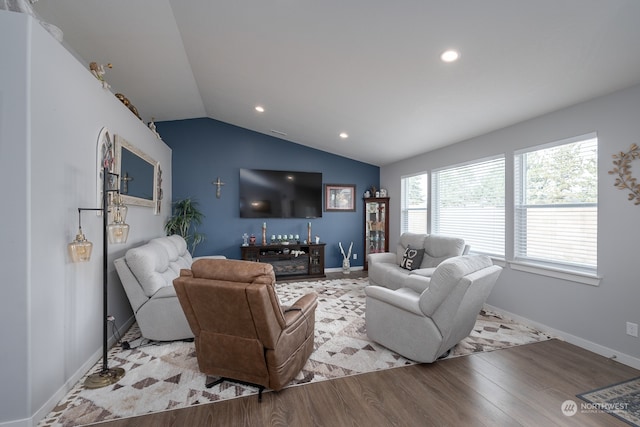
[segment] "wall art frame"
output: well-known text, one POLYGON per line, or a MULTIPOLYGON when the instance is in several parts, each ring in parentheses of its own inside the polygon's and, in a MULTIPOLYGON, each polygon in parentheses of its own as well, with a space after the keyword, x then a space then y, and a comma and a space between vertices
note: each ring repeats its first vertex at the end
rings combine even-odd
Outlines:
POLYGON ((124 204, 131 205, 150 207, 154 209, 154 214, 159 214, 159 199, 162 192, 160 186, 161 185, 160 168, 159 162, 154 159, 119 135, 115 135, 115 173, 119 175, 120 196, 124 204))
POLYGON ((329 212, 352 212, 356 210, 355 197, 356 186, 351 184, 325 184, 325 198, 324 211, 329 212))

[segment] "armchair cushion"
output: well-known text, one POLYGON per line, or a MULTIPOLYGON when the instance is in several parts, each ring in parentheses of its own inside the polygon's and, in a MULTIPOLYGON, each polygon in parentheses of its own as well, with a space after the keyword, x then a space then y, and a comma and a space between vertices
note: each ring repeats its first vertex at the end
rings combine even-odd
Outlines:
POLYGON ((130 249, 125 256, 126 262, 130 270, 135 276, 147 297, 152 297, 159 289, 163 287, 175 277, 175 272, 169 268, 169 257, 165 248, 157 243, 153 241, 145 245, 135 248, 130 249))
POLYGON ((435 271, 430 281, 430 285, 420 297, 420 306, 423 313, 428 316, 432 316, 437 308, 442 304, 445 299, 452 291, 452 286, 458 283, 462 278, 470 273, 492 266, 493 264, 490 258, 485 256, 463 256, 449 259, 448 261, 441 264, 435 271))

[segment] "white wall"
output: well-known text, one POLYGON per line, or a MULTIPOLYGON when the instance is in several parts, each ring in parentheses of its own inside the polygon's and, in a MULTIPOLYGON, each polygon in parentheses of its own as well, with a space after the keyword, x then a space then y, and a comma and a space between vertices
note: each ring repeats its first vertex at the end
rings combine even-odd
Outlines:
POLYGON ((27 169, 28 138, 27 113, 27 68, 29 36, 26 19, 5 19, 6 13, 0 13, 0 57, 2 61, 0 68, 0 176, 2 200, 2 213, 0 217, 0 271, 2 271, 0 309, 0 421, 24 418, 28 415, 29 394, 28 359, 28 290, 25 285, 25 276, 28 271, 28 253, 30 245, 25 236, 28 231, 26 210, 28 196, 27 169), (11 39, 5 39, 5 34, 11 34, 11 39))
POLYGON ((0 83, 0 172, 3 183, 4 212, 0 226, 2 233, 0 265, 4 274, 0 307, 0 330, 3 348, 0 369, 0 425, 30 425, 46 415, 65 393, 102 355, 102 219, 91 212, 83 212, 82 221, 84 233, 94 244, 94 253, 89 263, 71 264, 65 249, 77 232, 77 207, 97 207, 96 182, 96 157, 97 139, 101 128, 106 126, 112 134, 118 134, 159 162, 162 168, 164 196, 161 215, 154 215, 151 208, 130 206, 127 221, 131 227, 128 244, 110 246, 109 314, 115 315, 118 327, 131 322, 132 312, 111 261, 131 247, 163 234, 163 226, 170 212, 171 190, 171 150, 91 75, 85 65, 81 64, 29 16, 0 10, 0 39, 13 42, 0 44, 2 63, 0 83))
MULTIPOLYGON (((599 146, 598 272, 602 279, 598 287, 538 275, 505 268, 488 300, 491 305, 529 320, 550 330, 555 330, 569 341, 608 356, 616 355, 620 361, 640 368, 640 340, 625 334, 626 321, 640 323, 640 282, 637 271, 640 230, 638 223, 640 208, 627 200, 627 193, 613 187, 614 179, 608 172, 613 167, 611 154, 629 150, 631 143, 640 143, 640 85, 497 131, 381 168, 381 185, 389 190, 391 197, 390 247, 396 246, 400 232, 400 181, 403 176, 502 153, 506 155, 507 171, 507 257, 513 257, 513 155, 515 150, 597 131, 599 146)), ((633 166, 635 176, 640 179, 640 161, 633 166)))

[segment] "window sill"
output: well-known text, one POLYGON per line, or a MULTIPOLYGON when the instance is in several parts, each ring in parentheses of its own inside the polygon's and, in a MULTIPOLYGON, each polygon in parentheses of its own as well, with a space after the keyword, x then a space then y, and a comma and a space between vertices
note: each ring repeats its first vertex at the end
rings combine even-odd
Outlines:
POLYGON ((509 261, 508 263, 513 270, 521 271, 570 281, 585 284, 592 286, 599 286, 601 278, 595 275, 568 270, 566 270, 544 266, 537 264, 528 263, 516 261, 509 261))

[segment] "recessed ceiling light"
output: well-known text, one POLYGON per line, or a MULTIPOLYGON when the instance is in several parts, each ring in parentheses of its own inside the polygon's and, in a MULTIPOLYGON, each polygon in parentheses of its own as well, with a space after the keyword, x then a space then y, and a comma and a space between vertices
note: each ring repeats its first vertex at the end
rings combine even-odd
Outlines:
POLYGON ((445 62, 453 62, 459 59, 460 55, 458 51, 454 50, 447 50, 441 54, 441 60, 445 62))
POLYGON ((344 139, 348 138, 349 135, 345 132, 342 132, 339 134, 340 138, 344 139))
POLYGON ((255 107, 255 110, 258 112, 263 113, 265 110, 263 106, 258 105, 258 106, 255 107))

